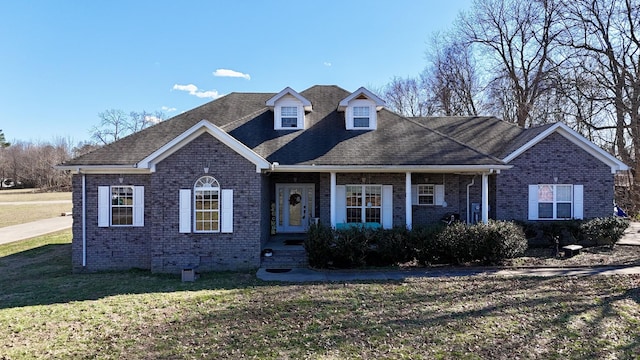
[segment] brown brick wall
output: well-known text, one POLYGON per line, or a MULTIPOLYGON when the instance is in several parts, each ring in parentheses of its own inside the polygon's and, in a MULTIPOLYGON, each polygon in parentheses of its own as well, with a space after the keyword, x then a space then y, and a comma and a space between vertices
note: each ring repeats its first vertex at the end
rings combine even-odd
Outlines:
POLYGON ((528 220, 528 184, 553 184, 556 176, 558 184, 584 184, 584 219, 611 215, 612 211, 614 195, 614 177, 609 167, 574 144, 556 132, 540 142, 527 151, 511 161, 512 169, 502 171, 497 177, 496 207, 497 212, 496 217, 503 220, 528 220))

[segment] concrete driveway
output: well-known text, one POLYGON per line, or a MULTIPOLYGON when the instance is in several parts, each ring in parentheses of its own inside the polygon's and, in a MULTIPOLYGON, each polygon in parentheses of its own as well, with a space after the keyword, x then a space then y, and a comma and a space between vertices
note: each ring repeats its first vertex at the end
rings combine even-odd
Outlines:
POLYGON ((73 221, 72 216, 62 216, 53 218, 35 221, 33 222, 0 228, 0 244, 3 244, 35 237, 71 228, 73 221))

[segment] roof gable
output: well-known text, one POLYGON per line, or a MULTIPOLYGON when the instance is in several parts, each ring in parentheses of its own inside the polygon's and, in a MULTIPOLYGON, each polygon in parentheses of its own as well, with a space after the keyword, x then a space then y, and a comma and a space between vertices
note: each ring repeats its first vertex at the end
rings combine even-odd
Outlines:
POLYGON ((289 87, 287 87, 280 92, 266 101, 266 105, 271 108, 273 108, 279 100, 288 95, 292 96, 302 103, 304 110, 308 112, 312 111, 312 106, 311 102, 301 95, 294 90, 289 87))
POLYGON ((340 101, 338 105, 338 111, 345 111, 349 104, 352 100, 361 99, 365 98, 375 103, 376 109, 378 111, 382 109, 385 105, 385 102, 375 94, 363 87, 360 88, 345 98, 340 101))
POLYGON ((503 159, 504 163, 508 163, 547 137, 554 133, 558 133, 585 151, 610 167, 612 173, 623 170, 629 170, 628 166, 581 135, 563 123, 557 123, 545 126, 538 128, 527 129, 526 132, 531 132, 528 137, 527 141, 523 143, 508 154, 503 159))
POLYGON ((155 165, 180 149, 202 134, 208 133, 239 154, 256 165, 256 172, 260 173, 264 169, 268 169, 271 164, 245 145, 205 119, 201 121, 143 159, 137 164, 139 168, 148 168, 152 171, 155 171, 155 165))

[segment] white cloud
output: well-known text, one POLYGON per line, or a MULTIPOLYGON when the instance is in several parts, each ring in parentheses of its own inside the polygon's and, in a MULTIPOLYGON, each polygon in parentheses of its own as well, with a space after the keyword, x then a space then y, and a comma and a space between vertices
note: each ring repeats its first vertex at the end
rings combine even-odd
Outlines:
POLYGON ((162 121, 162 119, 155 116, 154 116, 149 115, 145 116, 145 121, 149 123, 156 124, 162 121))
POLYGON ((216 99, 222 96, 216 90, 204 91, 200 91, 197 86, 192 84, 184 85, 174 84, 172 89, 175 90, 186 91, 191 95, 195 96, 199 98, 209 98, 216 99))
POLYGON ((214 76, 219 77, 234 77, 243 78, 249 80, 251 78, 249 74, 242 73, 237 71, 226 69, 216 69, 213 73, 214 76))
POLYGON ((175 107, 162 106, 161 109, 162 111, 167 112, 173 112, 177 110, 175 107))
POLYGON ((332 63, 330 62, 325 61, 323 64, 325 65, 323 66, 330 67, 332 66, 332 63))

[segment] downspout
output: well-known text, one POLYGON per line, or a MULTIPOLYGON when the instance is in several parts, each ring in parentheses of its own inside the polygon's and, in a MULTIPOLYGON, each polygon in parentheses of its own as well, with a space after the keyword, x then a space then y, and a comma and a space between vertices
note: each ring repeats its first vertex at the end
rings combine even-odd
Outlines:
POLYGON ((467 197, 466 206, 466 210, 467 224, 470 224, 471 219, 470 214, 470 187, 474 185, 475 184, 475 180, 476 176, 475 174, 472 179, 471 183, 467 184, 466 189, 466 199, 467 197))
POLYGON ((82 177, 82 265, 84 269, 87 264, 86 259, 87 255, 86 242, 86 176, 83 172, 82 177))

